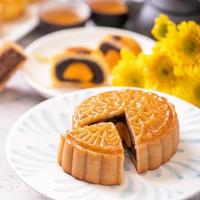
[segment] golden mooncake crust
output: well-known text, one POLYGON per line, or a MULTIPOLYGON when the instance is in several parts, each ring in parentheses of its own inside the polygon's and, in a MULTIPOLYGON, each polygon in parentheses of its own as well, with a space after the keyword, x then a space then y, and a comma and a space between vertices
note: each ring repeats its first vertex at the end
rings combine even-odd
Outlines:
POLYGON ((122 172, 124 157, 123 149, 120 137, 114 124, 112 123, 98 123, 98 124, 82 127, 84 128, 78 128, 68 132, 67 134, 61 136, 60 147, 59 145, 58 161, 61 166, 65 172, 70 174, 75 177, 89 182, 101 184, 108 185, 120 184, 122 180, 122 172))
POLYGON ((153 93, 140 91, 141 90, 124 90, 120 91, 114 91, 102 93, 91 97, 82 102, 75 110, 73 121, 73 127, 80 127, 98 122, 111 120, 115 117, 120 116, 124 116, 128 129, 132 131, 136 152, 136 168, 139 173, 144 172, 148 170, 157 168, 163 163, 168 161, 176 151, 179 140, 179 124, 175 110, 172 104, 168 102, 168 100, 153 93))

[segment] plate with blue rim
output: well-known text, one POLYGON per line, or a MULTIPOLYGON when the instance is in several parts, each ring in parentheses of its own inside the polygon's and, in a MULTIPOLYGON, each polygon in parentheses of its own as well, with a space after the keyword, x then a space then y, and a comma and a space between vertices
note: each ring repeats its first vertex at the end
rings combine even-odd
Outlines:
POLYGON ((184 101, 169 95, 154 91, 152 91, 167 98, 175 106, 178 116, 180 124, 180 142, 176 154, 172 157, 170 161, 155 170, 138 175, 129 157, 125 155, 124 174, 123 184, 115 186, 107 186, 92 184, 76 179, 69 175, 63 172, 62 168, 57 164, 57 153, 60 136, 60 134, 71 128, 71 119, 74 108, 82 101, 88 97, 104 91, 116 90, 126 88, 124 87, 105 87, 103 88, 87 89, 74 92, 53 98, 45 101, 37 105, 22 116, 13 127, 7 139, 6 146, 6 154, 11 167, 22 180, 33 189, 50 198, 57 199, 90 200, 102 200, 113 199, 134 200, 138 199, 159 200, 175 200, 188 198, 200 191, 200 109, 184 101))

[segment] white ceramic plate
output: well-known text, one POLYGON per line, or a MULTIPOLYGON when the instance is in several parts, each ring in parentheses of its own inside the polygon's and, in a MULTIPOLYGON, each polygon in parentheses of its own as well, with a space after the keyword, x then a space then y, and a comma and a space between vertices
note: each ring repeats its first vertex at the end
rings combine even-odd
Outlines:
POLYGON ((142 48, 144 52, 149 53, 154 42, 149 38, 145 36, 139 34, 124 30, 120 29, 109 28, 99 27, 87 27, 81 28, 69 29, 52 33, 39 39, 34 42, 26 49, 29 58, 23 69, 23 73, 28 83, 37 91, 43 96, 48 97, 56 96, 73 90, 71 89, 55 89, 50 87, 51 83, 50 73, 50 64, 46 64, 38 61, 36 58, 35 53, 46 57, 50 57, 68 47, 77 46, 81 46, 81 45, 90 47, 95 48, 97 43, 102 36, 109 34, 115 34, 126 35, 130 36, 134 38, 138 41, 142 48))
POLYGON ((0 36, 0 41, 9 40, 16 41, 20 39, 36 27, 39 21, 38 16, 38 5, 33 5, 35 4, 28 6, 26 12, 20 17, 13 21, 4 23, 1 27, 0 36))
POLYGON ((7 157, 11 166, 17 174, 24 182, 37 191, 53 199, 94 200, 108 200, 112 199, 117 200, 123 199, 124 200, 174 200, 183 199, 192 195, 200 190, 200 121, 200 110, 190 104, 171 96, 159 93, 161 95, 166 97, 174 104, 177 111, 180 122, 180 143, 177 152, 170 161, 157 169, 140 175, 136 173, 135 169, 128 156, 126 157, 124 169, 124 180, 122 185, 118 186, 105 186, 92 184, 78 180, 65 173, 57 163, 56 155, 60 137, 59 135, 71 127, 71 119, 73 110, 81 101, 90 96, 103 91, 118 89, 113 87, 83 90, 48 100, 41 103, 30 110, 14 125, 7 139, 6 148, 7 157))

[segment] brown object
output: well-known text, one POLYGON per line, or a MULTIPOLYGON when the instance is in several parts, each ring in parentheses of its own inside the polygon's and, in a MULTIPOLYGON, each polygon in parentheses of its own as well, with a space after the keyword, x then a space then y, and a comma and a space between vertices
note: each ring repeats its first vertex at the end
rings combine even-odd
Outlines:
POLYGON ((0 93, 5 87, 7 82, 14 74, 22 65, 26 59, 26 57, 21 47, 15 43, 6 43, 1 47, 0 52, 0 93))
POLYGON ((79 179, 94 183, 109 185, 120 184, 122 180, 122 173, 124 156, 122 144, 118 133, 116 128, 113 123, 98 123, 98 124, 82 127, 84 128, 78 128, 68 132, 65 136, 62 135, 60 145, 58 160, 60 165, 63 167, 64 171, 79 179))
POLYGON ((82 47, 76 47, 72 48, 69 48, 58 54, 53 57, 52 62, 51 72, 52 84, 53 87, 69 88, 82 88, 93 87, 102 85, 106 85, 108 82, 108 75, 109 73, 108 66, 103 56, 100 51, 94 50, 88 48, 82 47))
MULTIPOLYGON (((93 124, 97 125, 101 122, 107 123, 111 122, 115 123, 121 140, 125 143, 125 147, 129 150, 131 157, 134 161, 137 172, 142 173, 157 168, 162 164, 168 161, 174 154, 176 152, 179 141, 179 125, 176 113, 174 107, 164 98, 153 93, 140 91, 141 90, 122 90, 120 91, 116 91, 106 92, 89 98, 84 101, 76 108, 73 120, 73 127, 75 131, 78 128, 80 132, 89 133, 83 137, 89 138, 93 124), (92 125, 88 131, 84 131, 85 127, 89 125, 92 125), (80 127, 84 127, 81 130, 80 127)), ((69 139, 65 140, 62 136, 59 153, 59 162, 63 168, 67 173, 71 173, 66 168, 70 159, 74 159, 74 155, 64 148, 62 147, 73 143, 75 137, 77 139, 75 133, 73 138, 67 134, 63 137, 69 139)), ((83 144, 81 143, 76 143, 77 147, 79 150, 79 159, 81 159, 83 144)), ((112 163, 113 156, 107 158, 108 162, 112 163)), ((123 173, 120 167, 120 171, 116 172, 116 176, 123 173)), ((94 176, 90 181, 96 183, 96 177, 94 176)), ((78 178, 88 181, 85 177, 83 176, 78 178)), ((117 184, 117 182, 112 182, 111 180, 110 184, 117 184)), ((113 137, 111 132, 109 133, 111 138, 113 137)), ((83 148, 88 149, 87 145, 83 148)), ((108 184, 106 183, 98 182, 102 184, 108 184)), ((102 130, 102 132, 106 130, 106 128, 102 130)), ((97 168, 94 164, 93 168, 97 168)), ((109 179, 109 175, 105 178, 109 179)), ((101 131, 100 127, 98 131, 101 131)), ((77 166, 77 172, 79 167, 77 166)))
POLYGON ((106 35, 106 36, 102 38, 98 46, 98 48, 104 55, 111 69, 117 64, 120 59, 120 50, 123 48, 125 48, 129 50, 135 54, 136 55, 138 55, 142 50, 140 46, 137 42, 137 41, 132 38, 127 36, 117 35, 106 35))

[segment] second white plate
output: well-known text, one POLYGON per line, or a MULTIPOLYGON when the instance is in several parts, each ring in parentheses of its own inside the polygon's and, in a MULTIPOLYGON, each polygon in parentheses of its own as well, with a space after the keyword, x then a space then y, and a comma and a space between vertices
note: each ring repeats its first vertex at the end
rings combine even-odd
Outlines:
POLYGON ((68 47, 77 46, 82 46, 80 45, 86 46, 91 48, 95 48, 97 43, 102 36, 109 34, 113 34, 126 35, 135 38, 141 46, 145 53, 149 53, 155 41, 147 37, 140 34, 120 29, 100 27, 88 27, 86 28, 77 28, 64 30, 49 34, 39 39, 34 42, 29 46, 28 46, 26 50, 29 58, 23 70, 23 75, 24 73, 25 78, 30 85, 43 96, 48 98, 71 91, 70 89, 56 89, 50 87, 51 83, 50 73, 50 64, 46 64, 41 62, 37 60, 35 55, 37 54, 41 55, 45 57, 49 57, 68 47))

